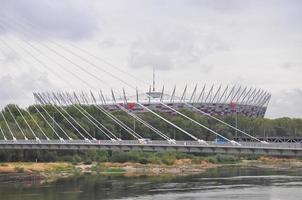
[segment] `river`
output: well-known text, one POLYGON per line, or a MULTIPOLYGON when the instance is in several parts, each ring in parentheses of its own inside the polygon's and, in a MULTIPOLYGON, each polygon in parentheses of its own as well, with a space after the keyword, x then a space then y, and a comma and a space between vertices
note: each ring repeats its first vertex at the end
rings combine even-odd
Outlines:
POLYGON ((82 175, 84 176, 68 178, 63 178, 51 183, 27 182, 22 183, 10 182, 4 182, 0 183, 0 199, 3 200, 99 200, 105 199, 150 200, 198 200, 196 199, 209 200, 230 199, 234 200, 238 199, 261 200, 277 200, 281 199, 292 200, 302 200, 302 170, 278 170, 255 168, 225 167, 212 169, 202 174, 188 176, 168 177, 134 177, 112 176, 82 175))

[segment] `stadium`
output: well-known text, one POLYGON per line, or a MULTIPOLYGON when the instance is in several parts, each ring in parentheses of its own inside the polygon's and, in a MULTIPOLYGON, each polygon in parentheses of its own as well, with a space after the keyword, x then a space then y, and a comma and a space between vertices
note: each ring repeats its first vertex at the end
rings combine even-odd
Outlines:
MULTIPOLYGON (((164 112, 173 114, 175 112, 158 102, 163 102, 174 109, 177 110, 186 108, 195 111, 194 107, 204 112, 211 115, 223 116, 236 114, 251 117, 264 117, 271 95, 263 90, 254 88, 233 87, 231 88, 227 87, 223 89, 220 85, 216 90, 214 90, 214 85, 207 91, 205 85, 201 91, 197 91, 197 87, 194 88, 193 92, 189 93, 186 86, 182 92, 181 96, 176 96, 176 86, 170 94, 164 92, 164 88, 159 92, 154 89, 145 93, 137 93, 137 95, 128 97, 129 96, 120 97, 112 102, 108 102, 103 98, 101 104, 108 110, 113 111, 119 109, 115 104, 115 102, 123 106, 133 112, 145 112, 148 111, 135 102, 139 102, 146 107, 154 111, 164 112), (193 107, 187 106, 188 105, 192 105, 193 107)), ((115 99, 114 94, 112 91, 112 98, 115 99)))
POLYGON ((186 85, 183 90, 177 91, 175 86, 171 92, 166 92, 164 87, 159 91, 156 90, 154 80, 153 85, 147 92, 141 92, 137 89, 135 95, 126 95, 126 92, 123 88, 123 94, 115 94, 112 89, 110 95, 104 94, 101 90, 97 92, 82 92, 78 93, 74 92, 70 93, 65 92, 51 93, 34 93, 34 97, 37 103, 46 104, 52 101, 61 102, 61 105, 82 104, 88 105, 93 104, 101 105, 105 109, 108 111, 114 111, 122 109, 126 109, 131 112, 139 113, 140 112, 157 111, 166 113, 175 114, 175 110, 183 109, 187 109, 204 114, 220 116, 230 116, 236 114, 251 117, 264 117, 271 97, 271 94, 259 88, 251 88, 239 86, 231 86, 222 87, 221 85, 217 87, 213 85, 207 88, 205 84, 201 89, 198 89, 197 84, 191 91, 186 85))

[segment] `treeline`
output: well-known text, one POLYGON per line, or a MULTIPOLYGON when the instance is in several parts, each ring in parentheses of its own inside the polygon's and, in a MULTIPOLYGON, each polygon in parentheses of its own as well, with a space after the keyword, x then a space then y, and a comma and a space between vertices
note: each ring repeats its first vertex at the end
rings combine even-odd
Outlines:
MULTIPOLYGON (((190 159, 192 163, 199 164, 205 161, 212 163, 235 163, 239 161, 242 157, 237 156, 233 155, 209 155, 197 153, 193 154, 174 152, 147 152, 129 151, 131 152, 113 151, 98 150, 80 151, 62 150, 58 151, 54 150, 0 150, 0 163, 3 162, 56 162, 60 161, 65 162, 69 162, 73 164, 83 163, 86 164, 90 164, 94 162, 100 163, 105 162, 123 163, 128 162, 146 164, 161 164, 170 165, 174 164, 177 160, 182 159, 190 159)), ((259 156, 245 156, 245 159, 257 159, 259 156)))
MULTIPOLYGON (((77 128, 85 137, 89 138, 83 129, 85 129, 89 134, 98 139, 107 139, 102 132, 87 119, 79 110, 74 107, 55 108, 49 105, 41 107, 40 105, 31 106, 25 110, 15 105, 9 105, 4 108, 0 117, 0 124, 1 128, 0 139, 3 139, 3 133, 7 139, 12 139, 11 131, 17 139, 22 139, 24 133, 28 139, 34 139, 31 128, 39 138, 45 138, 44 133, 48 138, 57 139, 56 131, 60 137, 67 139, 60 127, 73 139, 82 139, 80 135, 74 130, 73 126, 77 128), (72 118, 66 114, 62 116, 65 110, 78 122, 75 124, 72 118), (21 132, 15 121, 17 121, 23 133, 21 132), (72 122, 72 125, 68 122, 72 122)), ((132 152, 84 151, 74 151, 62 150, 58 151, 48 150, 0 150, 0 162, 19 161, 36 161, 40 162, 67 161, 75 163, 80 162, 88 163, 95 162, 132 162, 162 164, 172 164, 176 158, 194 158, 193 160, 197 162, 201 159, 199 156, 175 153, 154 153, 132 152)), ((237 120, 238 128, 254 136, 302 136, 302 119, 296 119, 284 118, 276 119, 252 118, 241 116, 237 116, 237 120)), ((174 115, 163 113, 157 113, 159 114, 183 129, 201 139, 208 140, 215 140, 215 135, 184 118, 178 115, 174 115)), ((99 110, 93 106, 83 106, 83 109, 100 122, 109 130, 121 139, 134 139, 128 132, 114 122, 99 110)), ((151 113, 137 113, 137 115, 156 128, 171 138, 178 140, 192 140, 188 136, 156 117, 151 113)), ((237 135, 234 130, 214 120, 191 111, 183 109, 181 112, 228 138, 232 139, 237 135)), ((139 122, 135 120, 126 113, 122 111, 116 111, 111 113, 144 138, 149 138, 153 140, 163 139, 139 122)), ((207 158, 211 162, 234 162, 238 158, 230 156, 211 156, 207 158)), ((227 116, 219 118, 235 127, 236 116, 227 116)), ((241 136, 238 131, 237 136, 241 136)))
MULTIPOLYGON (((79 133, 73 128, 74 125, 85 137, 89 138, 87 132, 94 137, 98 139, 109 139, 95 126, 77 109, 73 106, 63 108, 59 107, 55 108, 50 105, 43 106, 37 105, 28 107, 26 110, 14 105, 8 105, 2 111, 4 118, 0 114, 0 126, 1 128, 0 139, 3 139, 3 133, 8 140, 12 138, 11 131, 15 137, 20 139, 24 138, 23 132, 27 138, 34 139, 31 128, 39 138, 45 138, 44 134, 53 139, 58 139, 56 132, 63 138, 66 138, 65 131, 72 139, 83 139, 79 133), (23 133, 21 132, 15 121, 17 121, 23 133), (74 118, 77 122, 76 124, 70 116, 74 118), (66 110, 70 115, 69 117, 65 112, 66 110), (58 113, 57 109, 61 110, 58 113)), ((254 136, 302 136, 302 119, 281 118, 277 119, 252 118, 241 116, 237 116, 237 120, 238 128, 254 136)), ((215 135, 179 115, 173 115, 165 113, 158 113, 173 123, 199 138, 206 140, 215 140, 215 135)), ((126 131, 94 106, 82 106, 84 110, 92 116, 118 137, 125 140, 135 139, 126 131)), ((191 140, 191 138, 165 122, 151 113, 139 113, 137 115, 156 128, 171 138, 178 140, 191 140)), ((231 139, 236 136, 241 136, 240 133, 210 118, 188 110, 184 109, 181 112, 226 137, 231 139)), ((133 118, 123 111, 115 111, 111 113, 122 121, 126 125, 133 129, 144 138, 149 138, 153 140, 163 139, 151 130, 133 118)), ((228 123, 235 126, 236 116, 218 117, 228 123)))

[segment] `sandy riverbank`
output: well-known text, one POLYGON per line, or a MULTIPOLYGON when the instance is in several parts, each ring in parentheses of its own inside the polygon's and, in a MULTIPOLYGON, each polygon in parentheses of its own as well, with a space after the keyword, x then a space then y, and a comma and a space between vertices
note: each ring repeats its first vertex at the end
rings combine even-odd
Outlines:
POLYGON ((239 162, 232 164, 214 164, 207 161, 203 161, 197 164, 193 163, 191 159, 180 159, 175 161, 172 165, 156 164, 148 164, 132 163, 128 162, 124 163, 110 163, 112 162, 85 164, 81 163, 75 165, 67 162, 43 163, 29 163, 25 162, 11 163, 0 163, 0 181, 9 181, 11 176, 13 180, 21 180, 34 177, 36 180, 47 181, 51 181, 60 178, 88 173, 92 174, 111 175, 136 176, 150 176, 173 175, 185 175, 201 173, 208 169, 223 166, 230 165, 248 167, 259 167, 276 169, 277 168, 281 169, 302 168, 302 161, 297 159, 271 158, 261 157, 256 160, 240 160, 239 162))

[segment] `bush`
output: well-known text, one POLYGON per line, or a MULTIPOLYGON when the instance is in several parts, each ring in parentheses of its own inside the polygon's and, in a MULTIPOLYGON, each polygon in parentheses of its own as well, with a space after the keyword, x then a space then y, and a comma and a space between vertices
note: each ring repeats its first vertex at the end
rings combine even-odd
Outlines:
POLYGON ((161 160, 163 161, 161 162, 167 165, 171 165, 175 162, 176 158, 175 154, 171 153, 167 152, 169 153, 166 153, 162 154, 161 160))
POLYGON ((100 162, 107 162, 108 160, 109 154, 108 156, 108 151, 102 150, 98 150, 97 152, 97 156, 95 161, 100 162))
POLYGON ((216 164, 218 163, 217 157, 215 156, 210 156, 205 159, 206 160, 211 163, 216 164))
POLYGON ((114 151, 112 154, 111 158, 109 159, 113 162, 123 163, 129 161, 127 154, 124 152, 114 151))
POLYGON ((25 171, 23 167, 17 166, 13 169, 18 173, 23 173, 25 171))
POLYGON ((86 158, 84 162, 84 165, 88 165, 92 164, 92 160, 90 158, 86 158))
POLYGON ((141 157, 143 158, 139 158, 138 161, 139 163, 144 164, 148 164, 149 162, 149 160, 145 157, 141 157))
POLYGON ((108 170, 107 168, 105 172, 110 173, 124 173, 127 171, 125 169, 121 168, 108 168, 108 170))
POLYGON ((217 155, 216 156, 218 163, 235 163, 239 161, 239 158, 237 156, 229 155, 219 155, 221 154, 217 155))

